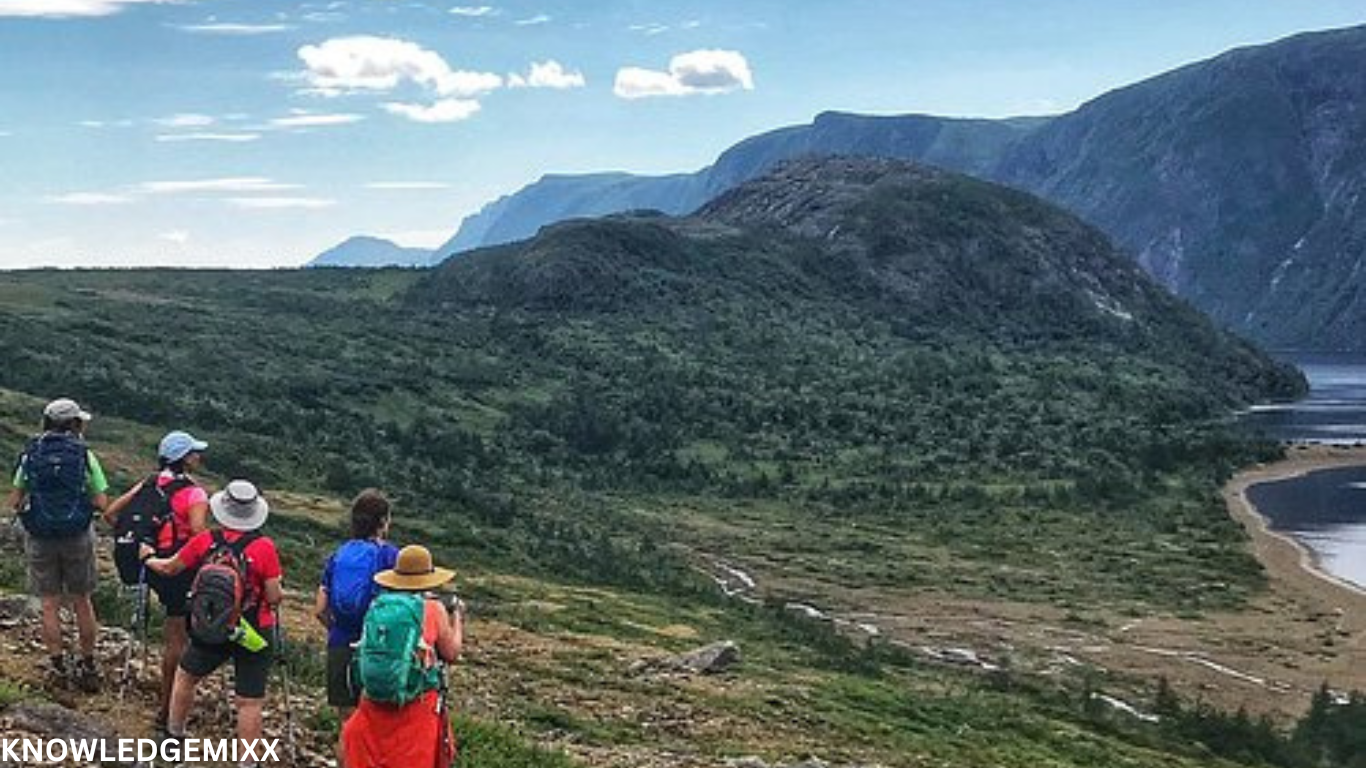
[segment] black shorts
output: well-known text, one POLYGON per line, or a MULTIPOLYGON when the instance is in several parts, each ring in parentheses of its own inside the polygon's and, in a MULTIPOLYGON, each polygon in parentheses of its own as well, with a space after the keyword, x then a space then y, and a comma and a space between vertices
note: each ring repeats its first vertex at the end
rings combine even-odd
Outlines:
POLYGON ((337 647, 328 647, 327 652, 327 703, 335 707, 354 707, 358 705, 359 692, 351 685, 351 663, 355 649, 349 645, 337 647))
POLYGON ((188 615, 188 594, 191 588, 194 574, 189 571, 184 571, 173 577, 164 576, 148 569, 146 576, 148 585, 157 595, 159 601, 165 610, 166 617, 184 617, 188 615))
POLYGON ((213 645, 203 644, 191 638, 190 644, 181 658, 179 667, 195 677, 205 677, 213 672, 231 657, 234 667, 234 690, 237 695, 246 698, 260 699, 265 697, 269 675, 273 659, 273 649, 268 645, 260 651, 252 652, 236 643, 213 645))

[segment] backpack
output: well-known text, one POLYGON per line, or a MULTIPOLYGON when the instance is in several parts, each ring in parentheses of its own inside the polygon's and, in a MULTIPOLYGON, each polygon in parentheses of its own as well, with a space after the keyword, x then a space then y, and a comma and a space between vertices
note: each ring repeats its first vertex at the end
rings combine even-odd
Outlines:
MULTIPOLYGON (((135 585, 141 582, 142 570, 140 548, 143 543, 156 547, 160 533, 167 525, 171 526, 172 542, 179 543, 180 538, 170 500, 181 490, 194 484, 192 480, 178 474, 164 487, 158 486, 159 472, 145 479, 139 490, 121 512, 114 524, 114 561, 121 581, 126 585, 135 585)), ((159 556, 172 554, 158 550, 159 556)))
POLYGON ((396 706, 408 704, 428 692, 439 688, 442 673, 435 661, 434 649, 424 642, 422 635, 425 611, 425 600, 421 595, 386 591, 375 598, 365 616, 361 639, 356 649, 353 665, 353 677, 366 697, 374 702, 396 706))
POLYGON ((189 635, 202 643, 215 645, 227 643, 234 638, 245 610, 256 605, 255 596, 251 594, 247 559, 244 554, 247 547, 261 536, 257 531, 246 533, 234 542, 228 542, 220 529, 212 532, 212 544, 193 580, 188 600, 189 618, 189 635))
POLYGON ((66 432, 48 432, 29 441, 22 458, 21 470, 28 495, 27 508, 21 518, 26 529, 34 538, 49 539, 69 537, 83 532, 89 528, 94 512, 89 496, 87 475, 88 463, 87 445, 80 436, 66 432))
POLYGON ((337 626, 352 630, 361 628, 366 612, 378 590, 373 578, 379 567, 382 545, 374 541, 362 540, 352 540, 343 544, 334 555, 327 589, 329 609, 337 626))

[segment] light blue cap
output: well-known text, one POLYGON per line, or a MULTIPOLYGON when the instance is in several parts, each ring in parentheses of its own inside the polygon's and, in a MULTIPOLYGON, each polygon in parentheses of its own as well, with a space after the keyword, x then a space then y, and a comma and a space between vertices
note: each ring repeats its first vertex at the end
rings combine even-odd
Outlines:
POLYGON ((208 449, 208 443, 197 439, 186 431, 173 431, 166 434, 160 442, 158 452, 160 457, 170 462, 179 461, 192 452, 200 452, 208 449))

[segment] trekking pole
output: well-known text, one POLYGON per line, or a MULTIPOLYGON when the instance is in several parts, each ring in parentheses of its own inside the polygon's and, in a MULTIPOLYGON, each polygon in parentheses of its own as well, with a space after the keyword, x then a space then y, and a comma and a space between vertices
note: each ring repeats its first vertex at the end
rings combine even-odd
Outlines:
POLYGON ((297 763, 298 756, 295 735, 293 712, 290 702, 289 664, 285 654, 282 614, 279 606, 276 606, 276 622, 274 628, 275 652, 278 658, 283 690, 283 708, 286 720, 286 749, 292 766, 297 763))
POLYGON ((129 624, 129 635, 125 650, 122 676, 120 682, 119 701, 126 700, 129 689, 133 684, 134 673, 132 664, 135 639, 140 647, 140 657, 144 665, 146 659, 147 597, 146 569, 144 565, 140 570, 138 583, 135 588, 133 609, 129 624))

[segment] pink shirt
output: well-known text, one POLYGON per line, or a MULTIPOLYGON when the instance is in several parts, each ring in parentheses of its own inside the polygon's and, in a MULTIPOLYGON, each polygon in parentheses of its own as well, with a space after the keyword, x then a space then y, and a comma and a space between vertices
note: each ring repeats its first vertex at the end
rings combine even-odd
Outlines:
MULTIPOLYGON (((189 512, 195 505, 208 503, 208 493, 195 483, 176 491, 170 498, 170 506, 174 519, 174 540, 171 526, 164 526, 158 535, 157 548, 164 552, 175 552, 191 537, 191 524, 189 512)), ((164 488, 175 480, 175 475, 168 470, 163 470, 157 477, 157 487, 164 488)))

